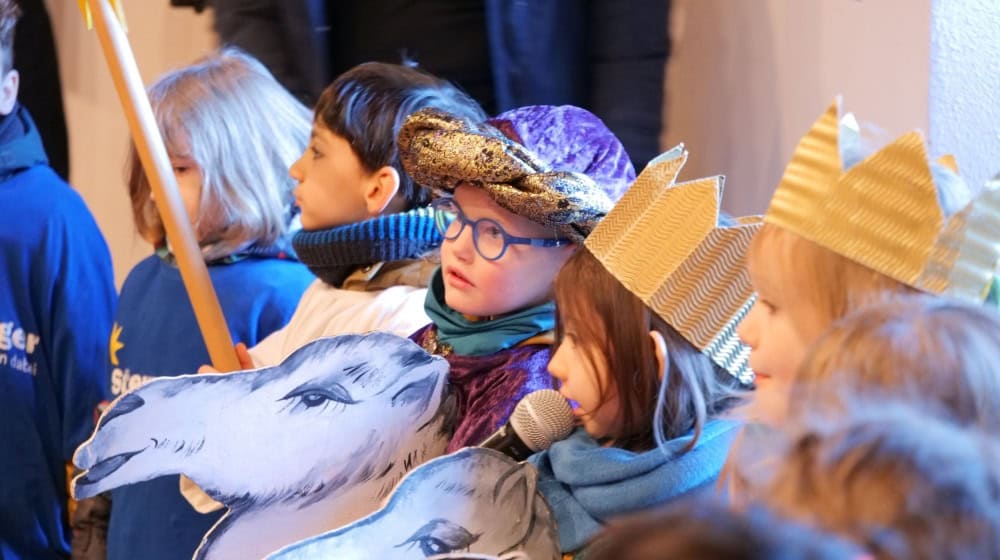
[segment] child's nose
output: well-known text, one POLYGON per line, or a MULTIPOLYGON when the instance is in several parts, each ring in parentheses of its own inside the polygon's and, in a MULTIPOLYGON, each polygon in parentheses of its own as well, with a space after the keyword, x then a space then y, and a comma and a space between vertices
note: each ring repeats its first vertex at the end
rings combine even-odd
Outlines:
POLYGON ((289 169, 289 175, 298 182, 300 183, 303 181, 302 166, 302 157, 301 157, 293 163, 289 169))
POLYGON ((464 262, 471 262, 475 249, 472 228, 467 226, 463 228, 459 235, 455 239, 450 242, 453 255, 464 262))
POLYGON ((550 375, 559 381, 560 389, 564 385, 567 378, 566 369, 563 362, 564 352, 561 345, 555 347, 551 355, 547 368, 550 375))

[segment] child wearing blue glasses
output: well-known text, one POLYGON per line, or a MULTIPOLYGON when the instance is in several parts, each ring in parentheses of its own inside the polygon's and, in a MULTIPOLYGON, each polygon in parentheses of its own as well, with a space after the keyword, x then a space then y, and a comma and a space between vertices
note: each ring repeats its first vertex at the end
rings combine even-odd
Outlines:
POLYGON ((551 286, 558 270, 636 176, 622 144, 595 115, 575 107, 532 106, 515 109, 474 127, 436 108, 413 113, 401 129, 398 141, 403 166, 417 183, 433 188, 443 196, 433 203, 436 225, 444 238, 441 253, 442 266, 434 273, 424 307, 433 322, 410 337, 430 352, 446 357, 451 366, 450 383, 458 405, 456 429, 447 451, 478 444, 506 422, 518 401, 532 391, 554 387, 547 369, 556 317, 551 286))

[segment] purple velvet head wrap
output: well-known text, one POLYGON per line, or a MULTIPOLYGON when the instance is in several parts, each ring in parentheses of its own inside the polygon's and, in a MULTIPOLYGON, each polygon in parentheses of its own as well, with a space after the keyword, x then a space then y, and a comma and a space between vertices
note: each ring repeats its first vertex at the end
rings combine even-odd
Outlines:
POLYGON ((510 111, 484 123, 472 123, 436 109, 429 108, 413 113, 401 128, 398 141, 401 159, 406 170, 419 184, 450 193, 460 184, 469 183, 484 189, 501 207, 554 230, 558 235, 580 243, 610 209, 614 201, 636 176, 622 145, 595 115, 575 107, 532 106, 510 111))
POLYGON ((582 173, 592 178, 613 201, 617 201, 636 177, 632 163, 621 142, 596 115, 584 109, 569 105, 560 106, 535 105, 518 108, 502 113, 486 122, 500 130, 504 135, 526 147, 555 170, 582 173))

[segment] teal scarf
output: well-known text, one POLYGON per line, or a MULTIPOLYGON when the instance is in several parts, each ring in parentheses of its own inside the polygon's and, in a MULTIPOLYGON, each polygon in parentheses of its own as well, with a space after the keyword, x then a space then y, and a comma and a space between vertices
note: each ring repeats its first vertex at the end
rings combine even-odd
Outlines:
POLYGON ((469 356, 485 356, 510 348, 532 337, 551 330, 555 328, 555 303, 551 302, 518 311, 489 320, 473 321, 446 305, 442 272, 439 267, 434 273, 425 301, 425 310, 436 326, 438 342, 451 347, 455 354, 469 356))

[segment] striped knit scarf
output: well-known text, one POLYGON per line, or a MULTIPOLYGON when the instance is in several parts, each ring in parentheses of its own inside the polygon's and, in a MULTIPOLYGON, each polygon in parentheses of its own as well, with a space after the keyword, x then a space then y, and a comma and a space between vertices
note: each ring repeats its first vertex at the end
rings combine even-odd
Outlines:
POLYGON ((320 231, 299 231, 293 238, 293 246, 300 260, 319 278, 329 285, 339 288, 350 274, 360 267, 380 262, 418 258, 441 244, 442 238, 434 225, 433 210, 427 206, 402 213, 387 215, 356 223, 320 231))

